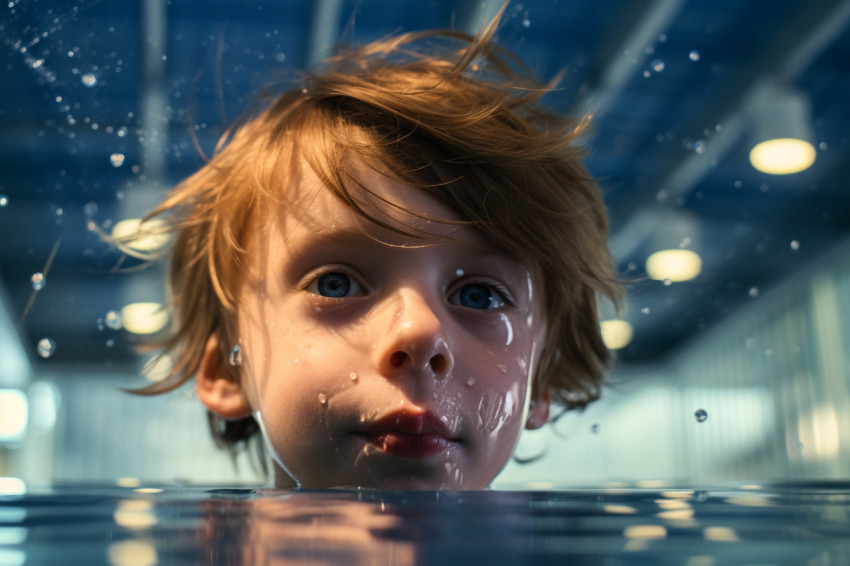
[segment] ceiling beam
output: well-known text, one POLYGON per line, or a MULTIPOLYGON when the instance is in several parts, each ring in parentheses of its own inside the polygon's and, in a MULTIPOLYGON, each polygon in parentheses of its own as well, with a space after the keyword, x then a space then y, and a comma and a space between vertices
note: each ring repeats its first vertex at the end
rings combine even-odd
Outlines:
POLYGON ((342 0, 314 0, 308 44, 306 62, 307 68, 314 66, 332 54, 333 48, 339 38, 339 27, 342 8, 342 0))
MULTIPOLYGON (((658 230, 658 223, 653 220, 667 207, 673 206, 677 199, 689 193, 739 141, 746 131, 750 110, 756 93, 765 80, 779 79, 787 83, 797 80, 814 61, 831 45, 850 22, 850 0, 822 0, 803 4, 786 26, 778 31, 765 49, 761 51, 747 64, 743 65, 728 83, 726 90, 716 97, 717 103, 702 113, 698 119, 682 128, 680 135, 698 140, 703 137, 703 130, 720 125, 721 129, 704 141, 702 154, 692 153, 667 168, 658 176, 645 184, 646 188, 635 192, 628 206, 627 218, 608 240, 617 260, 626 259, 649 235, 658 230)), ((644 159, 663 161, 662 149, 658 149, 644 159)))

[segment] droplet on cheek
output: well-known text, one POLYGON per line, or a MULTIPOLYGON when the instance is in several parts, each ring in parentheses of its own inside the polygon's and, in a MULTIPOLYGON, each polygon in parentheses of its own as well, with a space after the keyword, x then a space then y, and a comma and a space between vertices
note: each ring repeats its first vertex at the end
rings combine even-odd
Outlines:
POLYGON ((352 382, 357 382, 358 378, 358 375, 354 372, 350 372, 349 377, 352 382))
POLYGON ((328 401, 327 396, 323 393, 319 393, 318 396, 319 403, 323 406, 326 406, 328 401))
POLYGON ((497 364, 497 368, 503 373, 507 373, 507 366, 503 364, 497 364))
POLYGON ((467 387, 471 387, 475 385, 476 381, 474 377, 469 377, 466 382, 467 387))

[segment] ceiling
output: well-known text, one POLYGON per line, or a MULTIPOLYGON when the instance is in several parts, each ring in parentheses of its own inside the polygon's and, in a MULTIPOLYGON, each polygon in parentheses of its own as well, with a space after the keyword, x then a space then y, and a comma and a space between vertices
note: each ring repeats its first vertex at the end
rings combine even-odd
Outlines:
MULTIPOLYGON (((779 0, 650 1, 600 0, 528 0, 509 4, 498 38, 547 78, 566 68, 562 89, 547 96, 548 104, 564 112, 594 112, 587 165, 602 182, 612 222, 611 245, 623 277, 632 281, 625 318, 634 326, 634 340, 618 354, 623 364, 660 362, 789 275, 803 270, 850 232, 850 103, 850 2, 779 0), (769 79, 794 88, 809 96, 817 160, 808 171, 781 177, 758 172, 748 162, 755 92, 769 79), (684 243, 703 259, 703 272, 691 281, 668 285, 645 278, 645 259, 660 247, 684 243)), ((422 0, 212 1, 208 0, 68 1, 10 0, 0 20, 0 196, 0 291, 13 331, 6 331, 5 345, 18 338, 32 364, 131 369, 139 364, 133 335, 105 324, 106 313, 136 299, 162 300, 161 267, 145 269, 101 241, 89 222, 106 231, 120 219, 136 216, 204 162, 193 144, 192 129, 205 153, 263 85, 320 59, 337 39, 358 43, 406 30, 452 27, 474 31, 501 2, 422 0), (36 356, 36 343, 50 337, 57 346, 49 360, 36 356), (35 272, 46 273, 46 284, 36 293, 30 279, 35 272)))

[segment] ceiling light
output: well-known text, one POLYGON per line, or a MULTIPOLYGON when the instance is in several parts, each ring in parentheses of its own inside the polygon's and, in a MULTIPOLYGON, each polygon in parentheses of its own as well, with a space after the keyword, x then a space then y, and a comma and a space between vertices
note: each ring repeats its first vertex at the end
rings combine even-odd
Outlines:
POLYGON ((615 350, 623 348, 631 342, 633 337, 633 328, 627 321, 616 319, 601 321, 600 325, 603 341, 608 349, 615 350))
POLYGON ((646 262, 646 271, 651 278, 657 280, 675 282, 687 281, 696 277, 701 272, 702 261, 699 255, 691 250, 681 249, 669 249, 656 252, 649 256, 646 262))
POLYGON ((137 334, 152 334, 157 332, 165 326, 168 320, 168 314, 161 304, 152 302, 140 302, 126 305, 121 310, 121 317, 123 328, 132 333, 137 334))
POLYGON ((810 105, 808 98, 803 94, 770 82, 765 84, 758 90, 753 103, 754 133, 754 144, 749 156, 751 164, 758 170, 769 174, 780 175, 796 173, 809 168, 814 162, 816 157, 811 126, 810 105))

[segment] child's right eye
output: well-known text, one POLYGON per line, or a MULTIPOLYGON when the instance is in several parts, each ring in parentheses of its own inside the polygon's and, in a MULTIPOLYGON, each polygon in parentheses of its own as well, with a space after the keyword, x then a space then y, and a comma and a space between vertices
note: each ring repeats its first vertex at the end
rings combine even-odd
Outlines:
POLYGON ((320 275, 309 284, 307 288, 308 291, 323 297, 332 298, 342 298, 352 296, 358 296, 363 294, 363 290, 359 283, 347 274, 342 272, 334 271, 336 272, 328 272, 320 275))

